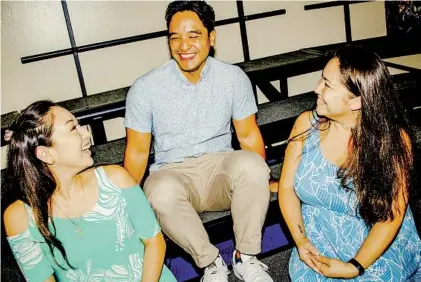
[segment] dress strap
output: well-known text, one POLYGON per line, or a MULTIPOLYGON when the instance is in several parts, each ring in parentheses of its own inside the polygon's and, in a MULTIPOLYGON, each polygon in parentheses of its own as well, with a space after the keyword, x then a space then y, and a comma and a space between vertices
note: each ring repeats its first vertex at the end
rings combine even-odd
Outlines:
POLYGON ((311 115, 311 121, 310 119, 311 126, 306 135, 306 139, 304 143, 304 148, 303 153, 308 152, 316 148, 316 146, 319 146, 320 138, 320 133, 318 127, 318 123, 320 120, 315 111, 312 111, 311 115))
POLYGON ((105 171, 103 166, 102 166, 95 168, 95 174, 97 178, 99 189, 100 194, 103 193, 111 195, 121 194, 121 189, 118 188, 115 184, 110 181, 105 171))

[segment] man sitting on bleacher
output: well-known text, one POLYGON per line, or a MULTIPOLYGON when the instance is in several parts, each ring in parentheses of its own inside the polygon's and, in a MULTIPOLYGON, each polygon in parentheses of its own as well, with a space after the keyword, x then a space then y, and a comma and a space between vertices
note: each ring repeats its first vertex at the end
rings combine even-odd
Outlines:
POLYGON ((228 281, 228 269, 217 248, 211 243, 197 212, 231 210, 234 224, 236 247, 232 261, 235 275, 245 281, 273 281, 266 271, 267 267, 254 257, 261 251, 261 232, 269 202, 269 169, 265 162, 265 149, 255 116, 257 109, 250 80, 240 68, 217 60, 208 55, 215 42, 215 16, 212 7, 203 1, 176 1, 169 4, 166 14, 169 47, 173 59, 136 80, 127 95, 125 125, 127 129, 127 146, 125 154, 124 166, 139 183, 146 171, 152 135, 154 139, 155 162, 150 168, 150 176, 146 179, 144 190, 154 209, 164 232, 192 256, 198 266, 205 269, 202 281, 228 281), (243 150, 233 151, 231 144, 231 119, 233 122, 236 134, 243 150))

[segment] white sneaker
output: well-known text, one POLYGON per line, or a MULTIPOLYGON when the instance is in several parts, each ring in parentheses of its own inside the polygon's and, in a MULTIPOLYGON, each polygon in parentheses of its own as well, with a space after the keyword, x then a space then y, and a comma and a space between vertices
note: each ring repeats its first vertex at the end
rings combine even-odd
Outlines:
POLYGON ((204 275, 201 279, 200 281, 203 282, 228 282, 228 277, 229 271, 224 261, 220 255, 218 255, 218 256, 212 264, 205 268, 204 275))
POLYGON ((241 254, 241 259, 236 259, 235 254, 236 256, 236 251, 234 251, 232 262, 234 273, 237 278, 246 282, 274 282, 267 272, 268 271, 268 267, 257 259, 255 256, 250 256, 241 254))

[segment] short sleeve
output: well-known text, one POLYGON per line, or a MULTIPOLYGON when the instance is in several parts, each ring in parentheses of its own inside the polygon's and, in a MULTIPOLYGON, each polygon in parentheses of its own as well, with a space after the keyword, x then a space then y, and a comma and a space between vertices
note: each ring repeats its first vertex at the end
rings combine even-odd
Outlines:
POLYGON ((153 237, 157 235, 161 230, 160 226, 157 220, 153 210, 143 191, 138 184, 134 187, 125 189, 122 189, 122 195, 126 201, 127 205, 126 208, 131 221, 134 227, 135 231, 141 239, 148 239, 153 237))
POLYGON ((235 120, 240 120, 245 118, 257 112, 257 107, 256 102, 254 96, 253 89, 250 80, 246 74, 237 66, 237 74, 234 86, 233 105, 233 114, 232 118, 235 120))
POLYGON ((152 106, 150 94, 147 90, 148 88, 142 78, 139 78, 131 87, 127 95, 126 102, 126 107, 125 118, 124 123, 125 127, 141 132, 150 133, 152 129, 152 106))
POLYGON ((13 254, 24 276, 27 281, 44 281, 52 275, 53 275, 54 271, 49 260, 47 259, 42 250, 40 245, 41 243, 35 240, 29 230, 27 228, 24 232, 14 236, 7 237, 8 242, 11 248, 13 254))

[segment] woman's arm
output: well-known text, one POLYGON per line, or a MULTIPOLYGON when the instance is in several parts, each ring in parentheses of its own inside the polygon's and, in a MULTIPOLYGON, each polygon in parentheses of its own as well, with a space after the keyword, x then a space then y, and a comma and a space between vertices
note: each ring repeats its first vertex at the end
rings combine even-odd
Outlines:
POLYGON ((55 282, 54 273, 53 269, 41 250, 40 243, 32 238, 32 235, 28 229, 29 223, 28 216, 22 201, 16 201, 5 210, 3 217, 8 242, 20 268, 26 278, 33 280, 49 282, 55 282))
POLYGON ((142 282, 155 282, 159 280, 164 262, 166 248, 166 244, 163 236, 160 231, 157 235, 152 238, 148 239, 142 240, 145 246, 145 250, 143 266, 143 271, 142 282))
MULTIPOLYGON (((319 271, 315 263, 315 257, 319 254, 317 250, 312 244, 310 240, 306 237, 304 224, 301 211, 301 203, 293 188, 293 184, 295 175, 300 162, 303 149, 304 139, 301 135, 297 138, 289 143, 286 149, 278 191, 278 201, 283 216, 296 245, 301 259, 304 262, 315 271, 319 273, 319 271)), ((311 126, 310 120, 311 116, 311 112, 304 112, 297 118, 289 138, 293 138, 302 133, 305 133, 311 126)))
POLYGON ((405 213, 406 207, 403 206, 402 215, 396 216, 393 221, 383 222, 374 224, 367 237, 364 241, 357 254, 354 258, 366 269, 376 261, 385 251, 394 239, 402 223, 405 213))
MULTIPOLYGON (((290 142, 287 147, 282 168, 281 177, 279 182, 278 195, 278 200, 281 211, 285 221, 294 240, 297 245, 306 238, 304 225, 301 210, 301 203, 295 193, 293 187, 294 177, 301 159, 301 155, 303 150, 303 146, 304 140, 300 138, 290 142)), ((311 112, 303 112, 297 119, 292 130, 289 138, 294 137, 301 133, 306 131, 311 125, 309 121, 311 112)))
POLYGON ((398 168, 397 169, 399 177, 396 183, 400 188, 397 197, 392 204, 394 216, 394 219, 374 224, 367 237, 360 248, 355 258, 364 268, 368 268, 372 264, 381 256, 393 241, 401 226, 407 209, 408 199, 405 174, 398 168))

